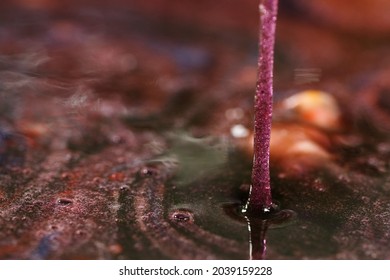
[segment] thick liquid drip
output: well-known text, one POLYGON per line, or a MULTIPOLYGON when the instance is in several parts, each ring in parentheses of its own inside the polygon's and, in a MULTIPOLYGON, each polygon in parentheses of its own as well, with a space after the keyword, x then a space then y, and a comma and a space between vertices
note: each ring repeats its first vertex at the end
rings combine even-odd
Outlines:
POLYGON ((266 259, 266 253, 267 233, 270 228, 286 226, 292 222, 295 217, 295 213, 290 210, 283 210, 272 208, 270 210, 264 213, 264 215, 249 215, 245 216, 248 224, 249 238, 249 258, 253 260, 262 260, 266 259))
POLYGON ((226 205, 224 208, 226 214, 233 219, 243 223, 247 224, 249 236, 249 259, 257 260, 266 259, 266 252, 267 234, 268 230, 278 228, 283 228, 292 224, 297 219, 295 211, 289 210, 281 210, 277 204, 272 204, 271 208, 260 214, 257 212, 248 212, 246 206, 242 208, 242 205, 234 204, 230 205, 226 205))

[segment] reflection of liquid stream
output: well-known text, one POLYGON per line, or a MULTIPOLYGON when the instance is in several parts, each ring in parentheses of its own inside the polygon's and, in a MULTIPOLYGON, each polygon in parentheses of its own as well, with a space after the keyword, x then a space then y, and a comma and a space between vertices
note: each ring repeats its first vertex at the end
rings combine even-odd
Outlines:
POLYGON ((294 218, 295 214, 292 210, 282 210, 280 211, 276 210, 276 212, 266 213, 263 215, 249 215, 245 217, 248 225, 249 237, 249 258, 252 260, 262 260, 266 259, 266 236, 268 229, 277 226, 283 226, 290 222, 294 218))
POLYGON ((260 220, 247 218, 249 235, 249 258, 252 260, 260 260, 265 259, 266 251, 266 233, 268 228, 268 224, 266 220, 260 220))

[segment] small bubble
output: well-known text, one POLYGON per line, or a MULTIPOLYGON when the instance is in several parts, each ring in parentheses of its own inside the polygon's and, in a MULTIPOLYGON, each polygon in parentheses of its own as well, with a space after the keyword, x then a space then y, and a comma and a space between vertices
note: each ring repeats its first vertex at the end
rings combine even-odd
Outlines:
POLYGON ((186 222, 190 220, 190 217, 189 216, 185 214, 179 213, 180 214, 175 214, 174 217, 175 220, 179 222, 186 222))
POLYGON ((121 185, 120 188, 121 192, 122 191, 129 189, 129 186, 125 185, 121 185))
POLYGON ((139 174, 140 172, 140 175, 145 177, 148 176, 152 176, 154 172, 151 168, 145 167, 144 167, 140 170, 139 174))
POLYGON ((176 210, 172 212, 171 217, 170 215, 172 221, 179 223, 183 223, 194 222, 194 220, 193 213, 188 210, 182 209, 178 210, 176 210))
POLYGON ((326 187, 322 181, 321 179, 317 178, 317 180, 316 178, 312 184, 313 188, 317 190, 318 191, 322 192, 326 191, 327 188, 326 187))
POLYGON ((57 203, 63 206, 66 206, 71 204, 74 202, 70 199, 66 198, 59 198, 57 201, 57 203))

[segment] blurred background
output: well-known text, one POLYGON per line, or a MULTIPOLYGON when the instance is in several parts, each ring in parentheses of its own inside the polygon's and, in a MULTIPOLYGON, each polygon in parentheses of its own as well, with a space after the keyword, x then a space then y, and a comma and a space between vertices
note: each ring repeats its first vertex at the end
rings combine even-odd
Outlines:
MULTIPOLYGON (((250 182, 252 155, 253 98, 257 75, 258 39, 258 0, 110 0, 1 0, 0 5, 0 259, 245 259, 249 257, 248 226, 238 210, 245 202, 250 182)), ((390 125, 390 1, 382 0, 280 0, 275 55, 275 102, 271 157, 274 197, 287 209, 292 209, 298 217, 292 226, 281 227, 269 232, 267 257, 275 259, 389 259, 389 216, 390 182, 388 178, 390 151, 389 139, 390 125)))

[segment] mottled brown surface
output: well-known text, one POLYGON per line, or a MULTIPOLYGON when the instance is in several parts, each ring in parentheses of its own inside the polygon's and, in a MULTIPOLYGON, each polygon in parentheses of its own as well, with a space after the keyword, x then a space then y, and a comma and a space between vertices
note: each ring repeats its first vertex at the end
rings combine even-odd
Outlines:
MULTIPOLYGON (((250 130, 256 74, 257 43, 256 4, 244 0, 240 11, 231 0, 220 9, 212 3, 208 15, 203 7, 208 1, 199 1, 199 12, 194 5, 190 18, 183 16, 184 3, 166 7, 160 1, 133 1, 126 5, 120 0, 101 5, 98 1, 1 1, 0 23, 0 259, 244 259, 249 257, 247 225, 237 213, 245 201, 250 180, 251 149, 247 138, 239 139, 232 136, 230 129, 239 123, 250 130), (240 118, 229 110, 242 108, 240 118)), ((274 158, 271 169, 274 196, 283 207, 295 211, 297 218, 293 223, 267 231, 267 259, 389 259, 390 240, 389 129, 389 41, 379 35, 371 36, 357 30, 349 20, 350 28, 339 29, 305 13, 296 1, 282 1, 276 51, 276 99, 278 103, 302 89, 319 89, 334 95, 341 109, 342 127, 328 131, 293 118, 279 106, 275 112, 275 123, 287 129, 295 129, 293 123, 301 129, 312 129, 329 157, 314 164, 310 158, 274 158), (302 83, 295 69, 308 69, 305 73, 320 73, 314 81, 302 83)))

